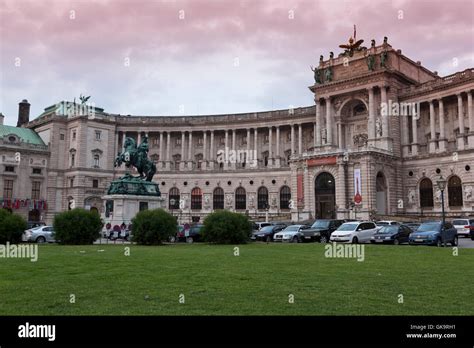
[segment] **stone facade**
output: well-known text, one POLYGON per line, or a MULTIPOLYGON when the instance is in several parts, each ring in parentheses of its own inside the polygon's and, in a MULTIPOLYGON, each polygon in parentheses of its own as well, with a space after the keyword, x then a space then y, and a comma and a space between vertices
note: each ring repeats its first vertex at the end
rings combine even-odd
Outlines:
POLYGON ((308 88, 315 96, 315 105, 293 109, 241 114, 198 116, 128 116, 107 113, 99 108, 67 112, 67 102, 52 106, 26 126, 35 130, 49 147, 47 186, 48 213, 45 220, 51 221, 55 213, 76 206, 103 210, 102 197, 113 179, 124 174, 125 168, 113 168, 114 157, 120 150, 126 136, 133 137, 139 142, 144 136, 148 136, 151 158, 156 162, 158 170, 154 180, 159 183, 166 207, 183 222, 200 220, 215 208, 225 208, 249 214, 252 218, 261 219, 268 215, 273 218, 298 220, 317 217, 364 218, 398 215, 404 218, 439 214, 441 207, 438 200, 437 181, 441 175, 450 183, 446 190, 446 211, 453 216, 473 214, 474 202, 474 114, 472 102, 474 83, 474 70, 470 69, 445 77, 441 77, 385 44, 320 62, 319 71, 332 70, 331 78, 308 88), (361 204, 353 204, 356 192, 354 174, 360 168, 361 204), (370 55, 375 61, 372 70, 367 63, 370 55), (223 163, 223 157, 232 161, 223 163))

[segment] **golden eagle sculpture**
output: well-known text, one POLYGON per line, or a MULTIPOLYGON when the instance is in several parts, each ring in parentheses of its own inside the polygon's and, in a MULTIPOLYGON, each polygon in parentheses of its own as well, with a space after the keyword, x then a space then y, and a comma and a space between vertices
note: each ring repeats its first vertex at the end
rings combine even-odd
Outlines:
POLYGON ((349 53, 350 56, 352 56, 353 52, 356 50, 360 49, 360 45, 365 41, 363 40, 356 40, 356 27, 354 24, 354 29, 353 38, 352 35, 349 39, 349 40, 348 44, 339 45, 340 48, 344 48, 346 50, 345 53, 349 53))

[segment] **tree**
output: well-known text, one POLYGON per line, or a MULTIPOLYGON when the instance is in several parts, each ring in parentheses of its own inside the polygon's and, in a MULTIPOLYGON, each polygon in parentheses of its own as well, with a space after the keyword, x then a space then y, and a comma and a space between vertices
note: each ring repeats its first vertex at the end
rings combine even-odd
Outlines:
POLYGON ((74 245, 85 244, 91 244, 100 237, 100 233, 103 225, 99 215, 95 212, 86 210, 81 208, 75 208, 75 209, 63 212, 55 216, 53 224, 55 233, 55 239, 61 244, 70 244, 74 245))
POLYGON ((12 213, 5 209, 0 209, 0 244, 4 244, 7 242, 13 243, 17 243, 21 242, 23 232, 27 229, 27 223, 25 219, 19 215, 12 213))
POLYGON ((224 210, 220 210, 210 214, 205 218, 202 233, 204 240, 211 243, 224 244, 242 244, 247 242, 251 236, 252 228, 252 224, 245 215, 224 210))
POLYGON ((167 241, 171 236, 175 236, 177 232, 177 223, 174 217, 163 209, 155 209, 153 210, 144 210, 139 212, 132 220, 132 240, 138 244, 149 245, 153 245, 162 244, 163 241, 167 241))

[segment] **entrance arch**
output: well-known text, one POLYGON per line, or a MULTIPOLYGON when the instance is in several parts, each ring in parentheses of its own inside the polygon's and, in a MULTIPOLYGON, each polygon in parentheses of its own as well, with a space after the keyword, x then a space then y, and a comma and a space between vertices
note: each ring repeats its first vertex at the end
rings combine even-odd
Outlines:
POLYGON ((335 218, 336 214, 335 209, 335 179, 331 174, 327 172, 323 172, 318 175, 315 180, 315 215, 317 219, 331 219, 335 218))
POLYGON ((378 214, 382 215, 386 215, 387 213, 387 186, 386 179, 383 173, 382 172, 378 172, 376 178, 376 209, 378 214))

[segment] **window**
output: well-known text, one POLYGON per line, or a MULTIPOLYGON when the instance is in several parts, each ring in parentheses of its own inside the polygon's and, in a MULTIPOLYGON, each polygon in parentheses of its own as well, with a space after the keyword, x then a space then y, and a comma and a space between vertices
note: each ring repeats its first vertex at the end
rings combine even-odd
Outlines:
POLYGON ((283 186, 280 190, 280 209, 290 209, 291 191, 289 187, 287 186, 283 186))
POLYGON ((201 137, 200 136, 197 140, 197 144, 200 146, 203 146, 203 138, 201 137))
POLYGON ((169 209, 179 209, 180 207, 180 193, 178 188, 174 187, 170 189, 169 194, 169 209))
POLYGON ((73 187, 74 185, 74 178, 71 178, 70 181, 70 187, 73 187))
POLYGON ((258 209, 267 209, 268 207, 268 192, 267 188, 262 186, 258 189, 257 198, 258 205, 258 209))
POLYGON ((96 130, 95 133, 95 140, 96 140, 100 141, 101 139, 101 131, 96 130))
POLYGON ((213 196, 213 209, 215 210, 220 209, 224 209, 224 192, 222 188, 218 187, 214 189, 213 196))
POLYGON ((14 167, 15 166, 5 166, 5 172, 15 172, 14 167))
POLYGON ((75 153, 72 153, 71 156, 71 167, 74 167, 75 165, 75 153))
POLYGON ((31 198, 36 200, 40 199, 41 182, 37 181, 33 181, 32 184, 32 193, 31 198))
POLYGON ((98 188, 99 182, 97 179, 93 179, 92 183, 92 187, 94 188, 98 188))
POLYGON ((202 209, 202 192, 200 188, 196 187, 191 192, 191 209, 199 210, 202 209))
POLYGON ((99 163, 100 157, 97 153, 95 156, 94 154, 93 161, 93 165, 96 169, 97 168, 99 167, 99 163))
POLYGON ((40 168, 33 168, 32 170, 32 174, 40 174, 42 173, 42 169, 40 168))
POLYGON ((419 189, 420 199, 420 205, 422 208, 425 207, 432 207, 434 206, 433 197, 433 190, 432 181, 428 178, 424 178, 420 183, 419 189))
POLYGON ((60 140, 65 140, 65 135, 64 134, 60 134, 60 140))
POLYGON ((235 209, 238 210, 245 210, 246 208, 246 192, 244 188, 242 187, 238 187, 235 192, 235 209))
POLYGON ((148 209, 148 202, 139 202, 139 211, 149 210, 148 209))
POLYGON ((4 180, 4 187, 3 198, 6 199, 11 199, 13 195, 13 180, 4 180))
POLYGON ((72 140, 76 140, 76 131, 72 131, 72 140))
POLYGON ((451 206, 456 207, 460 206, 459 207, 463 205, 463 196, 461 180, 458 176, 453 176, 449 179, 448 184, 448 201, 450 208, 451 206))

